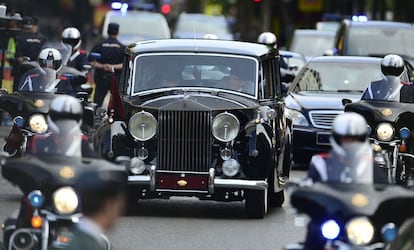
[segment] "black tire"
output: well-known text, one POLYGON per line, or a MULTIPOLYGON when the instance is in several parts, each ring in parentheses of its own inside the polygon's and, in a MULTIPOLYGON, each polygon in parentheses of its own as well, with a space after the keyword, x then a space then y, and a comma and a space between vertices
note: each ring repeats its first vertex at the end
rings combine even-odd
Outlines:
POLYGON ((268 199, 267 194, 267 190, 249 190, 247 191, 246 192, 245 203, 245 207, 246 213, 248 218, 259 219, 263 218, 266 213, 267 213, 268 199))
POLYGON ((272 207, 281 207, 283 204, 285 200, 284 190, 281 190, 281 191, 269 194, 269 206, 272 207))

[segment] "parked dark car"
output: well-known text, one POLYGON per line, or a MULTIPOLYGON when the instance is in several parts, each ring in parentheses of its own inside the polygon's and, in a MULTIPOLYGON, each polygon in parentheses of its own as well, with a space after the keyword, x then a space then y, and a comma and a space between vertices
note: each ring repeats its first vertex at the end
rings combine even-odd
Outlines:
POLYGON ((173 196, 191 196, 220 201, 245 201, 247 216, 253 218, 261 218, 266 214, 268 206, 281 206, 284 201, 284 185, 289 175, 291 163, 291 135, 284 115, 284 104, 281 91, 278 50, 261 44, 234 41, 194 39, 159 40, 136 42, 129 46, 127 50, 119 88, 127 117, 126 121, 116 121, 110 124, 111 118, 98 129, 94 148, 107 159, 114 160, 119 156, 132 156, 129 172, 129 204, 135 204, 138 199, 167 198, 173 196), (245 85, 241 88, 231 85, 235 79, 234 73, 245 85))
POLYGON ((370 82, 384 78, 381 72, 380 65, 381 58, 369 57, 345 56, 341 57, 335 56, 323 56, 313 58, 306 64, 298 74, 290 85, 286 99, 285 116, 292 121, 293 147, 293 162, 299 167, 307 167, 312 156, 317 153, 321 153, 330 150, 330 145, 329 138, 333 121, 337 115, 344 112, 344 106, 342 102, 344 98, 356 101, 360 99, 363 91, 370 82))

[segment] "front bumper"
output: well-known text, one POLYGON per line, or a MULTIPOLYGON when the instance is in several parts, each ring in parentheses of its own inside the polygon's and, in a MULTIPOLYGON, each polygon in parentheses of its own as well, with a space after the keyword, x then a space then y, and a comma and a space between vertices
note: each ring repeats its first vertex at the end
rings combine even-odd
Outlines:
POLYGON ((192 177, 188 177, 185 173, 173 173, 176 177, 172 180, 175 180, 178 188, 170 188, 160 187, 160 183, 164 181, 159 179, 159 175, 168 176, 169 172, 157 172, 155 166, 151 166, 149 175, 132 175, 128 176, 128 185, 133 186, 138 186, 149 187, 149 191, 163 191, 186 192, 191 192, 189 191, 211 194, 213 194, 215 189, 229 189, 252 190, 263 190, 267 189, 268 185, 267 181, 263 180, 230 179, 224 179, 215 177, 215 172, 213 168, 207 173, 203 174, 197 173, 187 173, 192 177), (199 185, 194 185, 198 188, 192 188, 191 182, 194 176, 199 177, 194 181, 202 183, 199 185), (188 189, 186 183, 190 183, 188 189), (205 189, 200 187, 205 185, 205 189), (204 175, 205 180, 201 179, 204 175))

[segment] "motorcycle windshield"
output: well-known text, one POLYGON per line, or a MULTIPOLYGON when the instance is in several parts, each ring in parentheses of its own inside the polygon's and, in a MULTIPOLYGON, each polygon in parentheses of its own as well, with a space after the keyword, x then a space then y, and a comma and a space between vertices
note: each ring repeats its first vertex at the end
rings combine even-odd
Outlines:
POLYGON ((51 133, 47 135, 37 135, 32 138, 30 143, 28 147, 28 154, 40 156, 56 156, 77 157, 81 157, 82 134, 79 125, 76 121, 63 119, 65 120, 59 120, 53 123, 53 126, 49 121, 50 129, 57 132, 51 133))
POLYGON ((403 86, 399 77, 387 76, 385 79, 378 81, 370 83, 364 92, 361 99, 364 100, 377 100, 381 101, 400 102, 400 91, 403 86))
POLYGON ((18 91, 23 92, 35 92, 50 93, 54 93, 56 87, 59 82, 56 78, 56 71, 52 69, 48 68, 43 68, 37 67, 24 73, 22 76, 18 86, 18 91))

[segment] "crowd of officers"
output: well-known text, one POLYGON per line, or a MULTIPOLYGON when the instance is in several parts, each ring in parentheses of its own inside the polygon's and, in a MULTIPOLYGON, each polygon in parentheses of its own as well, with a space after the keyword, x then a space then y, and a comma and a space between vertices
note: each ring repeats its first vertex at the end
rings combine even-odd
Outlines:
MULTIPOLYGON (((82 204, 81 210, 84 216, 73 228, 73 236, 66 249, 111 249, 105 233, 114 223, 123 210, 124 202, 124 186, 126 182, 110 183, 97 173, 91 172, 76 184, 80 193, 82 204)), ((74 68, 80 71, 84 71, 85 65, 90 65, 95 68, 94 79, 95 88, 94 101, 98 106, 104 106, 104 99, 110 88, 111 83, 114 79, 119 80, 125 46, 117 40, 119 25, 111 22, 108 26, 108 37, 95 45, 89 53, 80 49, 81 41, 81 35, 77 27, 68 27, 62 31, 61 42, 71 47, 71 55, 65 66, 74 68)), ((18 32, 9 32, 8 36, 7 49, 5 55, 7 60, 12 67, 13 85, 13 92, 18 90, 19 81, 23 73, 27 70, 25 66, 27 62, 35 62, 40 67, 50 67, 58 71, 62 66, 62 55, 56 53, 56 49, 47 47, 48 39, 39 32, 36 18, 26 16, 22 18, 19 14, 15 14, 10 17, 8 24, 9 30, 18 32), (50 51, 54 53, 41 53, 50 51)), ((76 98, 67 95, 56 98, 51 105, 51 111, 56 107, 67 107, 58 112, 62 117, 62 112, 82 109, 81 105, 76 98)), ((70 116, 65 115, 65 119, 70 116)))
MULTIPOLYGON (((66 66, 75 68, 80 71, 84 71, 84 65, 90 65, 95 67, 94 81, 95 85, 95 90, 94 101, 98 106, 102 106, 106 95, 109 89, 113 73, 119 82, 120 73, 125 46, 118 41, 117 37, 119 30, 119 25, 111 22, 108 26, 108 37, 95 45, 90 52, 80 49, 81 43, 81 34, 76 27, 68 27, 63 30, 61 36, 61 42, 71 47, 71 54, 69 59, 66 63, 66 66)), ((13 83, 13 91, 16 91, 22 74, 26 71, 25 62, 38 61, 41 50, 46 49, 45 45, 47 45, 48 39, 39 32, 37 19, 29 16, 22 17, 18 14, 13 14, 10 19, 9 24, 9 30, 18 30, 21 32, 10 32, 7 47, 6 57, 12 69, 13 83)))

